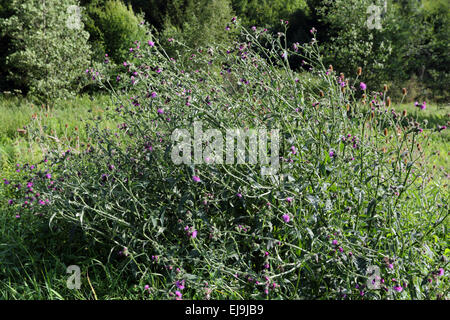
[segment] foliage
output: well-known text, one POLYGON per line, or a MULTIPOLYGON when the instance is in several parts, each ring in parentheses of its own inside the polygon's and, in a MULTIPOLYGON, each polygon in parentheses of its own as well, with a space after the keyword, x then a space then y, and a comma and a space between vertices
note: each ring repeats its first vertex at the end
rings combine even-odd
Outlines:
MULTIPOLYGON (((19 167, 24 173, 21 189, 17 187, 17 181, 9 181, 12 208, 19 210, 24 217, 37 213, 56 226, 71 223, 83 229, 91 238, 111 247, 111 259, 120 263, 140 284, 151 283, 144 292, 154 299, 176 298, 175 290, 192 299, 217 298, 271 298, 414 299, 447 298, 448 278, 443 276, 448 270, 448 195, 442 186, 433 186, 421 165, 426 161, 423 151, 429 138, 423 134, 423 125, 386 107, 387 97, 362 86, 367 97, 361 99, 359 79, 349 81, 324 67, 315 39, 294 51, 285 47, 283 33, 274 38, 262 29, 248 31, 237 26, 243 41, 211 46, 210 50, 192 51, 198 70, 186 71, 180 63, 171 59, 158 43, 137 48, 123 70, 120 89, 112 91, 116 106, 104 117, 119 122, 117 129, 102 129, 94 125, 87 128, 92 142, 86 147, 58 146, 42 135, 38 137, 49 149, 46 159, 32 168, 28 165, 19 167), (171 136, 175 129, 186 129, 193 135, 192 123, 196 120, 202 121, 204 132, 211 127, 223 133, 227 129, 279 129, 281 166, 278 178, 261 175, 261 166, 257 164, 188 163, 176 165, 170 156, 175 146, 171 136), (299 55, 306 60, 319 82, 310 82, 294 73, 288 66, 288 55, 299 55), (378 266, 380 279, 368 273, 369 266, 378 266), (208 63, 214 59, 223 67, 218 71, 208 63), (371 284, 380 284, 380 290, 370 289, 371 284)), ((444 128, 436 128, 436 135, 444 128)))
POLYGON ((73 28, 68 26, 68 22, 78 18, 70 12, 69 6, 78 4, 73 0, 57 1, 53 0, 41 1, 15 0, 10 4, 14 11, 12 16, 0 20, 3 35, 11 38, 11 50, 6 60, 10 73, 11 78, 16 82, 19 87, 23 86, 29 89, 29 93, 35 97, 50 103, 52 99, 71 95, 77 92, 80 88, 78 81, 82 76, 82 70, 88 63, 90 56, 90 48, 87 43, 88 33, 84 31, 82 23, 73 28))
POLYGON ((135 14, 131 6, 126 6, 121 0, 110 0, 102 2, 96 2, 90 3, 87 7, 88 21, 87 26, 92 38, 93 43, 99 48, 97 57, 98 61, 104 61, 104 54, 108 54, 110 61, 117 63, 122 63, 126 58, 129 49, 135 41, 141 41, 146 37, 147 29, 143 23, 144 19, 141 14, 135 14))
POLYGON ((289 19, 292 13, 306 9, 306 0, 266 0, 262 1, 252 0, 232 0, 232 6, 237 15, 242 21, 243 24, 249 26, 254 26, 253 25, 270 28, 274 26, 277 26, 280 19, 289 19))
POLYGON ((185 48, 195 48, 206 47, 213 43, 217 43, 224 42, 230 39, 230 32, 225 29, 227 24, 232 16, 232 11, 229 0, 202 0, 198 1, 188 0, 186 1, 172 1, 168 6, 168 13, 165 18, 164 26, 160 37, 169 55, 173 55, 177 50, 181 52, 186 51, 185 48), (166 41, 171 38, 176 39, 179 45, 175 46, 172 45, 168 46, 166 41))

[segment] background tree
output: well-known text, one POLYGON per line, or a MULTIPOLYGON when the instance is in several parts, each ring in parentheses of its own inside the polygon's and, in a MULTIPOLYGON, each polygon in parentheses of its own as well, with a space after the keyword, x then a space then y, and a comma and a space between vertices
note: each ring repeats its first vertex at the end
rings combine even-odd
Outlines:
POLYGON ((120 0, 95 0, 86 5, 87 12, 86 21, 86 28, 92 37, 91 42, 96 48, 96 57, 102 60, 106 52, 114 62, 121 63, 126 59, 129 48, 133 46, 133 41, 142 41, 148 36, 146 35, 147 29, 140 23, 144 21, 144 14, 135 14, 131 5, 126 5, 120 0))
MULTIPOLYGON (((230 38, 230 32, 226 31, 225 28, 233 16, 233 12, 229 0, 181 0, 177 1, 171 1, 168 5, 168 12, 164 20, 165 21, 161 35, 163 39, 174 38, 191 48, 206 46, 211 42, 222 43, 230 38)), ((182 49, 177 47, 168 48, 169 52, 175 49, 182 49)))
POLYGON ((79 4, 74 0, 13 0, 10 7, 13 11, 12 16, 0 20, 3 35, 11 39, 10 46, 6 60, 6 66, 9 70, 10 78, 20 87, 26 87, 32 95, 44 101, 49 102, 53 99, 77 93, 80 88, 77 80, 81 77, 83 68, 87 66, 91 52, 87 42, 89 35, 83 28, 83 24, 77 20, 76 13, 68 11, 69 6, 79 4), (72 28, 67 22, 72 21, 72 28))

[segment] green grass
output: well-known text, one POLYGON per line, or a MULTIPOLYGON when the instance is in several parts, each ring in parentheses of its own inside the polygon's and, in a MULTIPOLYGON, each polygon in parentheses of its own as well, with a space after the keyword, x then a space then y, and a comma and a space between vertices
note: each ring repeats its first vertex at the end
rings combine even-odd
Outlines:
POLYGON ((436 171, 437 176, 448 179, 447 175, 450 174, 450 129, 444 130, 439 133, 432 134, 437 126, 441 126, 445 125, 449 128, 450 118, 450 105, 444 106, 439 106, 435 104, 427 104, 427 108, 425 110, 421 110, 412 103, 406 104, 392 104, 397 111, 402 112, 406 109, 407 115, 422 124, 426 124, 425 134, 431 134, 428 146, 424 146, 426 151, 426 156, 430 158, 427 164, 431 169, 436 171))
MULTIPOLYGON (((2 125, 0 128, 0 178, 3 171, 8 171, 8 167, 12 166, 16 163, 24 163, 36 161, 42 157, 42 152, 35 141, 31 141, 28 131, 20 132, 18 130, 22 130, 30 124, 35 116, 35 125, 37 123, 53 137, 58 138, 63 143, 74 144, 77 136, 82 143, 85 139, 85 125, 92 117, 101 115, 110 101, 109 97, 100 95, 93 97, 85 95, 72 100, 61 101, 57 102, 53 108, 48 108, 42 105, 38 107, 25 98, 14 96, 0 96, 0 121, 2 125)), ((113 125, 110 121, 105 121, 105 126, 113 125)))

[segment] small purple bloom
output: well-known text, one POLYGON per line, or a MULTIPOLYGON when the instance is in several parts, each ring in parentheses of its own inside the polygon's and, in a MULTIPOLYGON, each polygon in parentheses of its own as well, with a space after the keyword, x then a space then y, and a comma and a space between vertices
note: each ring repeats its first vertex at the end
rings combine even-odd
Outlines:
POLYGON ((402 286, 398 285, 399 286, 395 286, 392 288, 398 292, 402 292, 403 289, 402 286))
POLYGON ((285 213, 282 217, 282 218, 287 224, 290 220, 290 216, 286 214, 285 213))
POLYGON ((367 89, 367 85, 363 82, 361 82, 360 85, 360 89, 364 91, 365 90, 367 89))
POLYGON ((185 280, 181 280, 183 281, 176 281, 175 286, 176 284, 176 286, 179 290, 183 290, 185 287, 185 280))
POLYGON ((148 45, 151 47, 155 46, 154 45, 154 42, 152 41, 148 41, 148 45))
POLYGON ((199 182, 202 180, 197 176, 193 176, 192 178, 194 182, 199 182))
POLYGON ((182 300, 182 295, 180 291, 177 291, 175 292, 176 300, 182 300))

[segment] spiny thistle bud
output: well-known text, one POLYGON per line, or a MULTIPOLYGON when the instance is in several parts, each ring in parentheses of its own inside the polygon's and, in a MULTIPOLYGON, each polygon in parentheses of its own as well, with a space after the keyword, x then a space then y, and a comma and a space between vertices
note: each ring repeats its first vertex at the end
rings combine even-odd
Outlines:
POLYGON ((373 119, 375 114, 374 113, 372 110, 371 115, 371 119, 373 119))
POLYGON ((346 110, 349 111, 350 111, 350 104, 347 104, 346 106, 346 110))
POLYGON ((388 130, 386 127, 384 130, 384 135, 387 136, 388 134, 388 130))
POLYGON ((386 106, 389 107, 391 106, 391 101, 390 97, 387 97, 386 106))
POLYGON ((321 89, 319 93, 320 97, 324 97, 324 93, 321 89))
POLYGON ((362 68, 360 67, 359 66, 357 70, 357 74, 359 77, 362 73, 362 68))
POLYGON ((402 92, 404 96, 407 94, 407 89, 406 88, 402 88, 402 92))
POLYGON ((404 118, 407 114, 407 112, 405 108, 402 113, 402 115, 404 118))

